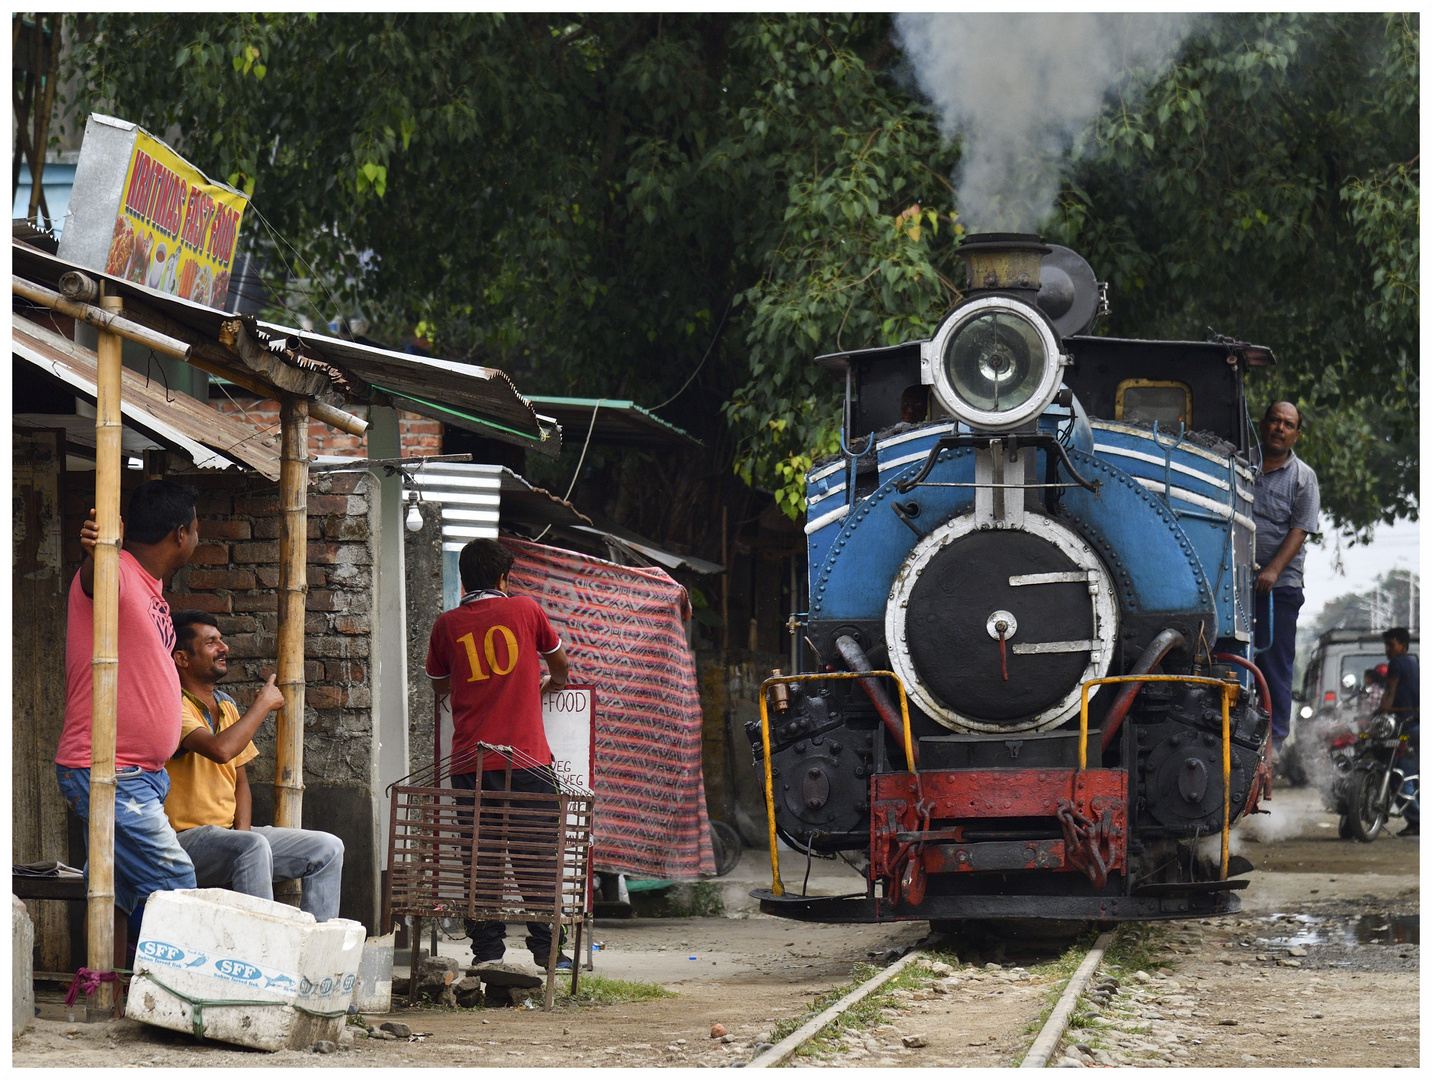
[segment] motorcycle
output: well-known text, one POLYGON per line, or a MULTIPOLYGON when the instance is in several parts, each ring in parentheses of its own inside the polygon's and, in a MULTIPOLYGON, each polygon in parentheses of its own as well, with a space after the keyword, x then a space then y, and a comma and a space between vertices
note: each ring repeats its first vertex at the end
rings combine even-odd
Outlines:
MULTIPOLYGON (((1286 745, 1278 761, 1278 771, 1295 787, 1314 786, 1323 791, 1325 808, 1343 814, 1346 810, 1346 788, 1357 754, 1355 749, 1359 733, 1365 730, 1380 701, 1382 687, 1379 682, 1359 685, 1354 675, 1348 674, 1343 680, 1341 697, 1316 709, 1305 704, 1300 713, 1298 730, 1286 745)), ((1344 839, 1351 835, 1345 830, 1340 830, 1344 839)))
POLYGON ((1391 816, 1402 816, 1420 790, 1417 773, 1407 775, 1403 762, 1410 757, 1409 735, 1405 731, 1411 724, 1411 717, 1381 713, 1373 717, 1366 731, 1358 736, 1358 757, 1352 774, 1346 782, 1346 811, 1344 815, 1350 835, 1363 842, 1372 842, 1391 816))

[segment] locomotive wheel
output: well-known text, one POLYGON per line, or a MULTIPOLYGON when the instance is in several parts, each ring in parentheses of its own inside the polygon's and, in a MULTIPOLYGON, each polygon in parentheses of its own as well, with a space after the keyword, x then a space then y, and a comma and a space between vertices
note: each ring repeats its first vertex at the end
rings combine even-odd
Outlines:
POLYGON ((1366 771, 1353 781, 1350 797, 1350 812, 1348 816, 1355 838, 1362 842, 1372 843, 1387 820, 1387 805, 1377 805, 1382 778, 1379 772, 1366 771))
POLYGON ((711 838, 716 869, 716 876, 723 877, 736 868, 743 850, 742 840, 736 830, 724 822, 710 819, 711 838))

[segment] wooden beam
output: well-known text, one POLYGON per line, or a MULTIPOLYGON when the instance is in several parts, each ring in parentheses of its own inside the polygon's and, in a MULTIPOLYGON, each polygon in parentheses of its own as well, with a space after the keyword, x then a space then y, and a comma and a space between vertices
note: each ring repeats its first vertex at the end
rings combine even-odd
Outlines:
MULTIPOLYGON (((120 523, 121 441, 121 339, 106 327, 99 333, 96 420, 96 522, 100 533, 93 557, 94 566, 91 752, 88 833, 89 862, 87 900, 88 968, 104 973, 113 969, 114 905, 115 756, 117 713, 118 578, 121 537, 120 523)), ((101 981, 92 1004, 98 1015, 112 1010, 115 984, 101 981)), ((115 296, 100 300, 107 312, 117 311, 121 301, 115 296)))
POLYGON ((301 397, 286 395, 281 400, 281 444, 279 510, 280 521, 277 648, 277 685, 286 699, 276 722, 276 749, 274 823, 276 827, 301 828, 302 814, 305 686, 304 673, 304 635, 307 549, 308 403, 301 397))

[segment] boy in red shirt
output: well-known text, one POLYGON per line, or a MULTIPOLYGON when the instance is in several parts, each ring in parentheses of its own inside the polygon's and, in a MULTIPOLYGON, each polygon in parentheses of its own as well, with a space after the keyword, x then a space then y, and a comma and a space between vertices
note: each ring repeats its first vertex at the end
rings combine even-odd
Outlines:
MULTIPOLYGON (((455 789, 554 793, 558 790, 542 719, 541 694, 565 688, 569 665, 562 643, 539 605, 529 597, 507 595, 508 575, 515 557, 495 539, 476 539, 467 544, 458 557, 463 594, 458 607, 439 616, 432 631, 426 669, 438 700, 451 694, 453 726, 451 783, 455 789), (488 751, 478 762, 478 742, 514 748, 510 790, 505 756, 488 751), (542 679, 539 657, 547 662, 549 677, 542 679)), ((505 951, 503 922, 466 922, 476 964, 500 961, 505 951)), ((548 924, 529 921, 527 945, 541 967, 550 957, 551 935, 548 924)), ((571 960, 561 955, 556 966, 570 969, 571 960)))

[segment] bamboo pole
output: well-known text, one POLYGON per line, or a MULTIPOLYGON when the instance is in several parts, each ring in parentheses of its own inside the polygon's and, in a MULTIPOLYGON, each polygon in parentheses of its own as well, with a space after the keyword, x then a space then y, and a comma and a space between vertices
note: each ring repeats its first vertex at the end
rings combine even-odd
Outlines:
MULTIPOLYGON (((120 539, 121 417, 121 339, 112 332, 100 331, 98 345, 95 499, 99 537, 93 557, 94 565, 91 754, 88 841, 89 866, 87 900, 88 968, 105 973, 114 967, 115 892, 114 887, 115 758, 117 714, 117 622, 120 539)), ((101 981, 93 1005, 98 1014, 111 1011, 114 1003, 114 983, 101 981)), ((100 302, 108 312, 118 311, 122 303, 118 297, 103 297, 100 302)))
POLYGON ((283 692, 285 704, 279 712, 276 727, 276 760, 274 822, 277 827, 301 828, 303 782, 304 652, 307 546, 306 494, 308 479, 308 401, 286 394, 281 401, 281 418, 279 580, 277 647, 277 687, 283 692))
MULTIPOLYGON (((182 360, 210 374, 224 378, 266 398, 277 398, 282 392, 265 380, 240 368, 241 359, 216 343, 186 339, 195 333, 188 328, 140 305, 132 311, 133 318, 119 319, 84 301, 84 296, 96 282, 80 272, 69 272, 61 280, 62 290, 67 284, 77 295, 66 295, 17 277, 12 277, 12 291, 23 298, 83 321, 99 329, 108 329, 127 339, 166 355, 182 360)), ((364 436, 368 421, 333 406, 314 400, 310 402, 310 416, 353 436, 364 436)))

